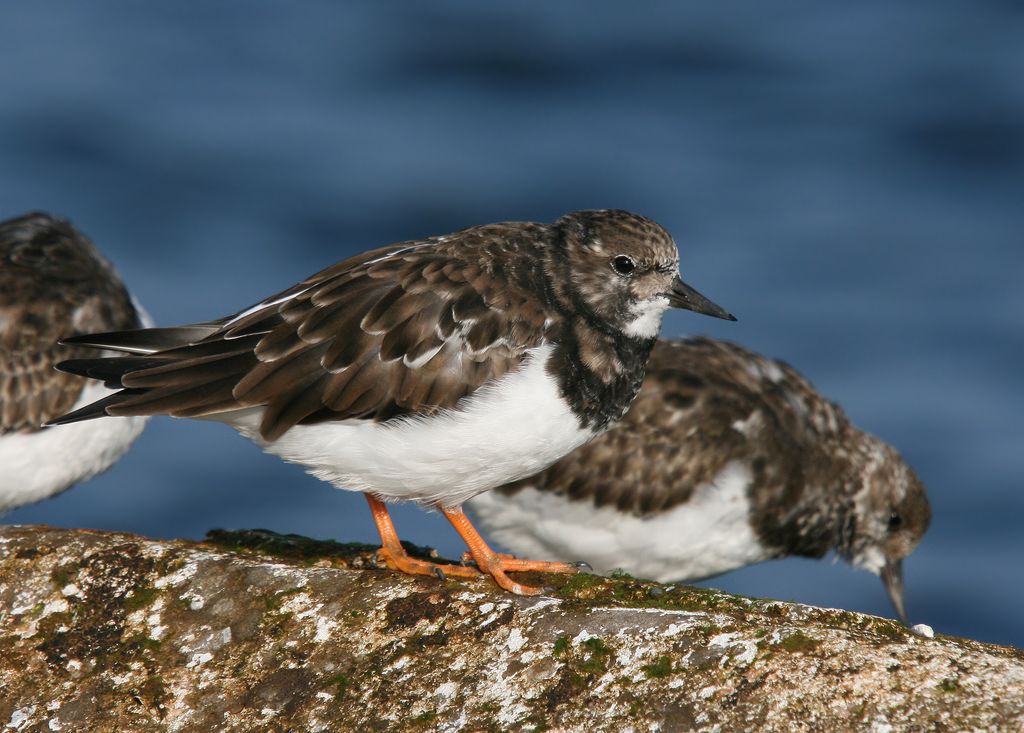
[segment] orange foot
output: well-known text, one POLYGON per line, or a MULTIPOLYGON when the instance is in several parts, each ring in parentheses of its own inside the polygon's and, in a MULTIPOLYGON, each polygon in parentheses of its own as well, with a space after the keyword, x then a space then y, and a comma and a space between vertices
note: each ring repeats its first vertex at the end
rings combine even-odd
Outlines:
POLYGON ((450 564, 440 564, 414 558, 408 555, 400 545, 396 548, 383 546, 376 552, 376 562, 385 564, 388 568, 412 575, 431 575, 443 579, 448 576, 469 578, 480 576, 480 572, 475 568, 450 564))
POLYGON ((491 575, 497 584, 504 589, 519 595, 538 595, 545 592, 546 588, 520 584, 508 577, 507 572, 539 571, 549 573, 577 573, 580 567, 568 563, 535 561, 514 558, 510 555, 496 553, 490 548, 472 525, 461 509, 448 509, 440 506, 440 509, 469 547, 469 556, 481 572, 491 575))
POLYGON ((443 579, 448 575, 459 577, 478 577, 481 573, 474 568, 450 564, 440 564, 410 557, 401 545, 385 504, 369 494, 364 494, 369 505, 381 537, 382 545, 375 556, 377 562, 385 564, 388 568, 413 575, 432 575, 443 579))
MULTIPOLYGON (((530 560, 515 557, 514 555, 503 553, 493 553, 502 561, 505 572, 523 572, 534 571, 548 573, 574 574, 582 570, 589 571, 593 569, 586 562, 572 563, 530 560)), ((465 552, 461 558, 464 565, 475 565, 476 561, 470 552, 465 552)))

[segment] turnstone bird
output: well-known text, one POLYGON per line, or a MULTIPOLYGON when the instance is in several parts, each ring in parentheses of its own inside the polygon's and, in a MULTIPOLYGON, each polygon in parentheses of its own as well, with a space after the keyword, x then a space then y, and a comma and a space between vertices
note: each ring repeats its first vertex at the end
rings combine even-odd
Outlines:
MULTIPOLYGON (((639 215, 614 210, 572 212, 553 224, 505 223, 473 227, 451 234, 395 244, 352 257, 232 316, 199 324, 73 338, 69 342, 128 353, 120 358, 71 360, 61 365, 64 370, 98 379, 122 391, 55 421, 65 423, 94 417, 162 414, 224 421, 266 450, 337 486, 365 493, 383 543, 378 557, 392 568, 415 574, 438 574, 438 565, 408 557, 400 544, 384 502, 410 500, 441 510, 466 542, 476 566, 513 593, 540 592, 512 581, 505 572, 538 569, 559 572, 576 570, 566 563, 538 563, 494 554, 463 514, 460 505, 475 494, 538 472, 598 434, 623 415, 637 392, 665 310, 672 305, 728 319, 733 317, 679 280, 677 247, 664 228, 639 215)), ((479 573, 474 568, 448 565, 442 571, 463 577, 479 573)))
POLYGON ((87 347, 58 345, 58 339, 99 330, 136 328, 142 325, 140 312, 115 272, 87 238, 67 221, 38 212, 0 222, 0 512, 47 498, 101 472, 116 462, 143 430, 145 417, 95 426, 73 425, 42 428, 45 422, 112 393, 108 389, 77 376, 56 371, 55 366, 60 361, 94 353, 87 347))
POLYGON ((663 581, 697 580, 772 558, 794 555, 820 557, 832 550, 851 564, 881 575, 892 603, 905 622, 901 560, 913 551, 930 525, 930 506, 921 481, 890 445, 854 427, 837 404, 828 401, 788 364, 762 357, 734 344, 702 338, 658 342, 652 352, 642 389, 624 419, 608 432, 538 474, 477 497, 470 504, 471 512, 495 539, 517 553, 584 560, 601 573, 621 569, 633 575, 663 581))

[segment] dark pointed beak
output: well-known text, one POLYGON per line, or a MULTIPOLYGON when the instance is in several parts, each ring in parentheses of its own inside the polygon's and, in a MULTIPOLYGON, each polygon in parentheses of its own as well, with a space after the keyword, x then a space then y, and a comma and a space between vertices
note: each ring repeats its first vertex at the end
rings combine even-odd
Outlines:
POLYGON ((732 321, 737 320, 734 316, 704 296, 677 277, 674 282, 672 288, 667 294, 670 306, 689 310, 714 317, 732 321))
POLYGON ((897 613, 904 624, 908 623, 904 600, 904 589, 902 567, 902 560, 887 558, 881 573, 881 577, 888 595, 897 613))

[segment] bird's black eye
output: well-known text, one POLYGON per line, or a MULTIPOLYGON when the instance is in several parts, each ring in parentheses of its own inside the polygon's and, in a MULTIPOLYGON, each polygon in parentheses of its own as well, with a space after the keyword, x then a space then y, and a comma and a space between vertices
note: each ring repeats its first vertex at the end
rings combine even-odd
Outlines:
POLYGON ((636 268, 636 265, 633 259, 625 255, 620 255, 613 258, 611 262, 612 269, 618 274, 622 276, 627 276, 633 273, 636 268))
POLYGON ((899 529, 901 526, 903 521, 901 516, 896 512, 892 512, 888 520, 888 529, 890 532, 899 529))

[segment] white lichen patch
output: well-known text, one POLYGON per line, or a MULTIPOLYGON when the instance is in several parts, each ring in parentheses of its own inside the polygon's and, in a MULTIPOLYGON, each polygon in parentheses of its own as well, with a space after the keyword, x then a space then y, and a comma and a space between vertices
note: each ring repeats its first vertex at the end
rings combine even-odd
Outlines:
POLYGON ((161 623, 162 619, 161 610, 156 611, 147 616, 146 621, 149 628, 149 637, 155 640, 159 640, 163 638, 167 630, 167 626, 161 623))
POLYGON ((586 629, 582 629, 571 641, 574 646, 578 646, 589 639, 594 638, 592 634, 588 631, 586 629))
POLYGON ((23 708, 19 708, 14 710, 8 723, 6 728, 16 731, 21 730, 32 723, 32 718, 36 709, 36 705, 31 705, 23 708))
POLYGON ((44 618, 54 613, 66 613, 69 609, 69 604, 64 598, 51 600, 46 602, 38 617, 40 618, 44 618))
POLYGON ((153 586, 158 589, 162 589, 176 587, 182 585, 194 577, 198 570, 200 557, 187 562, 180 568, 167 575, 158 578, 154 581, 153 586))
POLYGON ((499 611, 492 611, 479 622, 478 626, 482 628, 486 627, 493 623, 497 619, 499 615, 499 611))
POLYGON ((333 631, 339 624, 332 619, 324 616, 321 616, 316 619, 316 628, 314 636, 314 641, 320 643, 326 642, 330 639, 333 631))
POLYGON ((108 679, 116 686, 122 686, 132 681, 133 675, 129 673, 122 674, 108 674, 108 679))
POLYGON ((447 701, 455 696, 458 691, 458 685, 454 682, 449 681, 441 684, 436 689, 434 696, 440 698, 445 701, 447 701))
POLYGON ((523 599, 527 601, 521 605, 522 611, 529 613, 536 613, 552 607, 556 607, 561 606, 563 602, 559 598, 545 597, 541 597, 536 599, 523 599))
POLYGON ((506 645, 510 652, 517 652, 527 643, 527 639, 518 628, 513 628, 510 632, 506 645))
POLYGON ((386 668, 389 671, 394 671, 401 670, 408 666, 411 660, 409 656, 402 656, 393 662, 390 666, 386 668))
POLYGON ((205 624, 194 632, 189 632, 179 639, 179 651, 184 655, 190 658, 194 664, 200 665, 213 658, 213 655, 232 640, 231 627, 223 627, 216 630, 205 624))
POLYGON ((721 633, 709 639, 709 647, 728 650, 720 660, 720 664, 724 665, 730 662, 742 665, 749 665, 755 660, 757 653, 757 643, 744 637, 742 633, 721 633))
POLYGON ((30 610, 34 611, 38 610, 37 614, 31 616, 23 626, 15 632, 20 639, 25 639, 35 636, 38 632, 39 623, 44 619, 49 616, 56 613, 67 613, 70 607, 68 601, 63 597, 47 599, 40 608, 38 603, 30 610))
POLYGON ((663 636, 674 636, 688 632, 697 626, 703 623, 707 623, 708 616, 705 614, 693 614, 693 618, 680 621, 674 621, 659 632, 663 636))
MULTIPOLYGON (((311 598, 307 592, 299 592, 292 595, 288 596, 280 606, 280 610, 285 613, 289 613, 294 615, 296 619, 301 620, 315 614, 323 607, 322 603, 313 605, 311 598)), ((294 591, 294 588, 283 591, 287 593, 294 591)))
POLYGON ((454 599, 468 605, 474 605, 490 597, 490 594, 466 590, 457 592, 454 596, 454 599))
POLYGON ((190 660, 186 665, 186 669, 192 669, 207 663, 208 662, 213 659, 213 654, 208 652, 203 652, 199 653, 195 653, 191 655, 190 660))
POLYGON ((615 657, 616 663, 624 667, 631 665, 640 654, 647 654, 648 648, 640 649, 630 645, 620 647, 617 651, 615 657))

